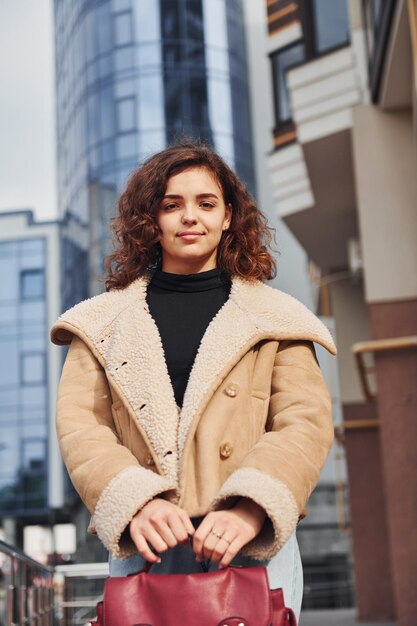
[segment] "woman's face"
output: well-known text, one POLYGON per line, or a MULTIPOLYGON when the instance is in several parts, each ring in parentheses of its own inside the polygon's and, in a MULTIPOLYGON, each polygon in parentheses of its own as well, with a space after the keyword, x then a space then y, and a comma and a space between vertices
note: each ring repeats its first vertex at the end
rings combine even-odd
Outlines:
POLYGON ((203 167, 193 167, 169 178, 164 197, 158 209, 156 221, 160 231, 159 239, 162 249, 162 270, 173 273, 182 274, 195 273, 212 269, 216 267, 216 253, 223 231, 229 227, 231 219, 231 205, 225 206, 222 190, 210 170, 203 167))

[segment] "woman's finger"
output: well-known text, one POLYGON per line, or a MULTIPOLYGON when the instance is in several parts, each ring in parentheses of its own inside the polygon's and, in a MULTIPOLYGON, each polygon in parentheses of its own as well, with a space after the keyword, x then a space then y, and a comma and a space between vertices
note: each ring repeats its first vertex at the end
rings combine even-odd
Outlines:
POLYGON ((200 559, 204 558, 203 553, 203 545, 205 541, 212 529, 212 525, 210 521, 209 516, 206 516, 198 527, 194 534, 193 539, 193 550, 197 557, 200 559))
POLYGON ((223 537, 217 540, 217 542, 211 554, 208 558, 213 562, 220 562, 223 557, 225 556, 227 551, 232 544, 234 540, 227 540, 223 537))
MULTIPOLYGON (((160 521, 152 524, 153 529, 157 532, 169 548, 173 548, 178 544, 178 540, 168 524, 165 522, 160 522, 160 521)), ((154 546, 158 551, 163 551, 158 549, 158 547, 154 546)))
POLYGON ((147 542, 148 542, 152 545, 156 552, 165 552, 170 547, 156 529, 149 525, 148 524, 146 528, 141 531, 147 542))
POLYGON ((232 542, 227 548, 219 562, 219 567, 222 568, 227 567, 245 544, 245 541, 238 536, 232 542))
POLYGON ((160 557, 151 550, 144 536, 143 535, 139 535, 134 537, 134 542, 139 553, 146 561, 152 563, 156 563, 161 561, 160 557))
POLYGON ((219 542, 219 537, 211 531, 210 531, 203 543, 201 553, 202 557, 210 560, 213 552, 219 542))
POLYGON ((187 534, 187 536, 189 535, 193 536, 195 532, 195 529, 188 514, 182 509, 179 509, 179 516, 186 530, 187 534))
POLYGON ((185 543, 188 539, 189 534, 188 530, 180 516, 172 515, 167 520, 169 527, 173 534, 175 538, 177 543, 185 543))

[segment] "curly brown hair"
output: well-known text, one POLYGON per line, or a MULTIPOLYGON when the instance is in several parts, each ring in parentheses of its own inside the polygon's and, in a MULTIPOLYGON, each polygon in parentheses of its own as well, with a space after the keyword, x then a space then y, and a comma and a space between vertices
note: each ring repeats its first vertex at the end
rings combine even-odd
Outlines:
POLYGON ((275 276, 276 264, 269 250, 272 238, 271 230, 268 226, 266 218, 259 209, 242 182, 221 157, 205 144, 187 140, 176 143, 150 157, 132 173, 118 203, 118 214, 110 220, 113 234, 114 251, 105 260, 106 275, 104 280, 106 291, 124 288, 147 270, 161 267, 161 246, 158 240, 159 230, 155 220, 157 212, 166 190, 168 179, 172 176, 192 167, 204 167, 211 171, 222 190, 224 202, 232 204, 232 217, 230 226, 223 234, 217 250, 217 267, 227 276, 238 276, 248 280, 269 280, 275 276))

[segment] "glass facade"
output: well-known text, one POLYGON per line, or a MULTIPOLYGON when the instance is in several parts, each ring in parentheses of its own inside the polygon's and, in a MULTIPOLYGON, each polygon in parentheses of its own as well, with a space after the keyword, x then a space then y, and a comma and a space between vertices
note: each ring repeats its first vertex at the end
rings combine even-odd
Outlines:
POLYGON ((48 439, 47 351, 46 271, 46 242, 44 238, 29 238, 16 241, 0 241, 0 271, 2 278, 0 285, 0 500, 0 515, 17 515, 21 516, 45 513, 47 509, 48 439))
MULTIPOLYGON (((92 237, 108 238, 108 219, 131 171, 147 156, 183 136, 202 138, 214 146, 245 181, 254 193, 254 181, 242 2, 238 0, 55 0, 56 54, 59 166, 59 195, 61 217, 68 211, 93 229, 92 237), (91 225, 93 219, 101 220, 101 225, 91 225)), ((100 259, 90 260, 90 266, 102 272, 100 259)), ((102 254, 106 247, 96 242, 93 247, 102 254)))

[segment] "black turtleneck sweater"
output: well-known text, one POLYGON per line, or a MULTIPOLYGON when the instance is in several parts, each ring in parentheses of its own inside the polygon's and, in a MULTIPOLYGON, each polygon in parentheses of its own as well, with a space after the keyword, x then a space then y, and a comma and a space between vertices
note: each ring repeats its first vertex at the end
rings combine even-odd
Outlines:
POLYGON ((175 274, 157 270, 149 283, 146 298, 150 312, 157 325, 162 341, 168 370, 171 380, 177 405, 181 407, 189 376, 199 345, 209 323, 226 301, 230 293, 231 281, 221 277, 219 268, 189 275, 175 274))

